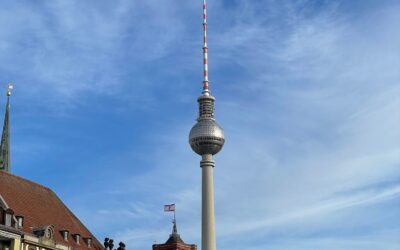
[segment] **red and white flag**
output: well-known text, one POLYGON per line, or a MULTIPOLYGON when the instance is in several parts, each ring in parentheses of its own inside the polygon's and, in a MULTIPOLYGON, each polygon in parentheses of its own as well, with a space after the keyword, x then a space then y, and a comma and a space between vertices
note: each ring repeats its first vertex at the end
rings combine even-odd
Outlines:
POLYGON ((175 211, 175 204, 172 204, 168 205, 164 205, 164 212, 168 212, 175 211))

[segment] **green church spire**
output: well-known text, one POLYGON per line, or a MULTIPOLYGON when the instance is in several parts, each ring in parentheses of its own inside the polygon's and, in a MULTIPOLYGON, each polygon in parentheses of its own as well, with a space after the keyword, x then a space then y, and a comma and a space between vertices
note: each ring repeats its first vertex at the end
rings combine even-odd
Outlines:
POLYGON ((0 151, 0 170, 4 170, 8 172, 11 172, 10 151, 10 138, 9 131, 10 133, 9 126, 9 119, 10 101, 11 91, 14 87, 10 84, 8 85, 7 96, 6 110, 5 115, 3 129, 1 140, 0 151))

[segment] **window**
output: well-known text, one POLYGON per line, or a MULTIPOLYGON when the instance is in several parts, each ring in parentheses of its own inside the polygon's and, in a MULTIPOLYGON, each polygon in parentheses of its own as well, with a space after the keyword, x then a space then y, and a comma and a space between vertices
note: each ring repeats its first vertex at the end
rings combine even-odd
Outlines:
POLYGON ((21 228, 23 227, 23 218, 25 217, 21 216, 16 216, 17 222, 18 227, 21 228))
POLYGON ((90 247, 92 246, 92 240, 89 236, 87 239, 86 237, 86 242, 89 248, 90 247))
POLYGON ((80 244, 80 235, 78 234, 73 235, 75 236, 75 240, 77 244, 80 244))
POLYGON ((63 232, 62 230, 63 237, 65 241, 68 241, 68 233, 70 233, 66 230, 64 230, 63 232))
POLYGON ((12 219, 12 215, 10 213, 6 213, 5 216, 5 225, 7 226, 11 226, 12 219))

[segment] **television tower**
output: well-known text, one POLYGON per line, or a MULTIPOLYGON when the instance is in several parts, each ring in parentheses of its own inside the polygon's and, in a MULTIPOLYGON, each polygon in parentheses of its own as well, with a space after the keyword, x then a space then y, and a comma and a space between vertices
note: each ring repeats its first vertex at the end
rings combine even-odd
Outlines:
POLYGON ((203 89, 202 94, 197 100, 199 104, 199 117, 197 118, 197 122, 192 128, 189 135, 189 143, 194 152, 201 155, 202 159, 199 166, 202 168, 202 233, 201 246, 202 250, 216 250, 215 229, 214 202, 213 177, 213 170, 214 166, 213 155, 217 154, 222 148, 225 142, 223 129, 216 123, 214 116, 214 105, 215 99, 211 94, 209 90, 208 71, 208 58, 207 35, 206 0, 203 0, 203 33, 204 37, 203 44, 203 56, 204 72, 203 89))

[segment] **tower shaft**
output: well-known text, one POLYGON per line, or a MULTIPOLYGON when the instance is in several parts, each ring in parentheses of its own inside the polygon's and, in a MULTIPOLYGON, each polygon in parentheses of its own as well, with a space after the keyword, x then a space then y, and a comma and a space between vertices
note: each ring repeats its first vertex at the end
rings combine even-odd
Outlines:
POLYGON ((216 250, 215 227, 214 205, 213 174, 214 162, 211 154, 206 154, 202 156, 202 160, 200 164, 202 169, 202 244, 201 246, 202 250, 216 250))
POLYGON ((8 172, 11 172, 10 156, 10 151, 9 130, 9 111, 10 107, 9 100, 9 92, 7 92, 7 100, 6 109, 3 128, 1 141, 0 150, 0 169, 4 170, 8 172))

